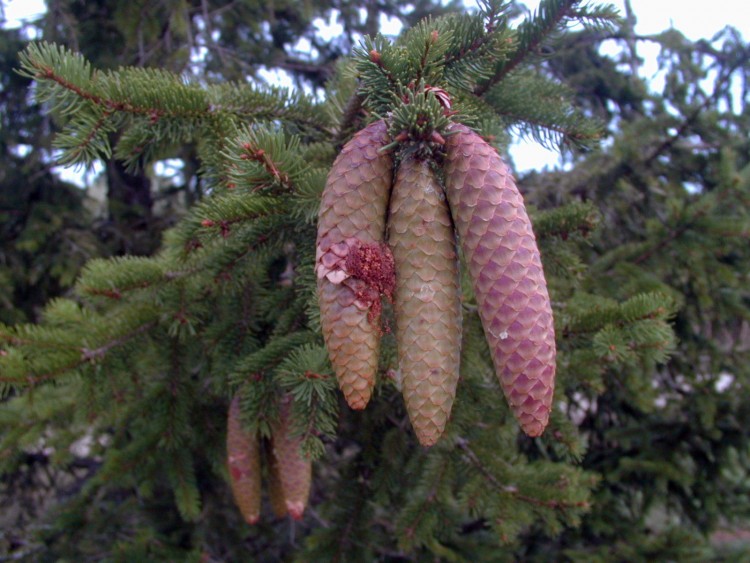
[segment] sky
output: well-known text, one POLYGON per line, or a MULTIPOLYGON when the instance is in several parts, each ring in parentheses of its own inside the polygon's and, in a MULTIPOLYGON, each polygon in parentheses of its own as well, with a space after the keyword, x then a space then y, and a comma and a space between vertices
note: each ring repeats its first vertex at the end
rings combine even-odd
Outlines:
MULTIPOLYGON (((671 27, 678 29, 690 39, 710 38, 729 24, 738 28, 745 39, 750 38, 750 17, 746 2, 738 0, 713 0, 708 4, 689 3, 684 0, 631 0, 631 5, 637 19, 636 33, 643 35, 657 33, 671 27)), ((550 151, 532 142, 519 142, 510 150, 518 173, 547 166, 552 167, 559 164, 559 155, 554 151, 550 151)), ((20 20, 32 17, 45 11, 44 0, 4 0, 6 24, 11 27, 20 25, 20 20)), ((646 60, 645 71, 648 78, 652 78, 656 70, 656 50, 651 45, 639 45, 639 55, 646 60)), ((625 0, 610 0, 620 11, 624 16, 625 10, 625 0)), ((383 21, 385 33, 397 33, 398 29, 383 21)), ((540 0, 526 0, 526 5, 531 9, 536 9, 540 0)), ((327 26, 334 30, 337 25, 327 26)), ((471 4, 472 0, 466 0, 466 4, 471 4)))

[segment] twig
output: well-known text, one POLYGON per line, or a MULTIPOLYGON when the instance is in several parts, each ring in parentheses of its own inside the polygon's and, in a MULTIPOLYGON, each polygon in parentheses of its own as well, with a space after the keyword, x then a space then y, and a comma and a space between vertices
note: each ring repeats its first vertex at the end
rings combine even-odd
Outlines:
POLYGON ((590 504, 585 501, 581 501, 571 502, 555 500, 544 500, 529 496, 520 492, 516 486, 512 485, 505 485, 501 483, 486 469, 477 456, 469 446, 467 440, 459 438, 456 441, 457 446, 466 453, 467 458, 492 485, 504 493, 510 495, 519 500, 541 507, 562 510, 569 508, 587 508, 590 504))

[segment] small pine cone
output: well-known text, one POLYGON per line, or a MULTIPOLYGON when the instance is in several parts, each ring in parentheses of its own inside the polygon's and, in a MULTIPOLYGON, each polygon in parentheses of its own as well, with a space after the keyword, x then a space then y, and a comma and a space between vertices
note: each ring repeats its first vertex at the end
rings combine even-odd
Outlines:
POLYGON ((461 312, 456 241, 445 196, 429 163, 409 158, 400 164, 391 199, 388 232, 396 270, 396 287, 394 297, 399 365, 404 399, 416 436, 423 446, 432 446, 440 438, 448 421, 455 396, 459 373, 461 338, 461 312))
POLYGON ((255 434, 247 432, 242 426, 240 415, 239 395, 235 395, 231 403, 228 413, 227 440, 227 457, 231 486, 235 501, 246 521, 250 524, 254 524, 258 522, 260 516, 261 498, 261 478, 259 441, 255 434))
POLYGON ((478 304, 479 312, 499 380, 509 404, 522 429, 530 436, 539 436, 547 425, 553 397, 556 353, 553 317, 539 252, 524 204, 510 171, 493 148, 478 135, 461 124, 451 127, 455 133, 448 138, 445 178, 447 196, 462 248, 466 257, 478 304))
POLYGON ((312 470, 312 465, 310 460, 303 457, 300 452, 301 439, 292 435, 291 422, 291 400, 285 399, 281 404, 278 423, 272 428, 272 453, 273 459, 271 469, 272 474, 275 465, 278 471, 278 482, 286 511, 296 520, 301 519, 308 500, 311 486, 312 470))
POLYGON ((384 241, 386 212, 392 177, 392 157, 387 154, 379 154, 378 150, 389 142, 384 121, 377 121, 357 133, 344 147, 330 171, 320 206, 316 254, 316 269, 322 330, 328 351, 341 389, 351 409, 363 409, 369 401, 375 381, 381 332, 380 325, 381 295, 391 293, 394 282, 392 257, 384 241))

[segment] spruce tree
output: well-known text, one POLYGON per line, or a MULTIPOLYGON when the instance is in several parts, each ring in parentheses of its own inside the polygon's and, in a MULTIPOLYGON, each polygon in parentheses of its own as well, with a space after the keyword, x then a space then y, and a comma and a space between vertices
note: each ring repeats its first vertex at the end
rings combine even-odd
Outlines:
MULTIPOLYGON (((743 68, 747 49, 737 37, 720 51, 704 49, 723 72, 709 96, 693 84, 711 65, 690 58, 691 45, 673 34, 661 38, 673 64, 661 106, 631 75, 625 82, 637 100, 617 99, 641 112, 606 151, 592 150, 606 131, 601 120, 609 92, 577 109, 570 62, 591 44, 617 29, 614 9, 570 0, 544 0, 538 12, 512 26, 508 4, 489 0, 475 13, 422 20, 395 42, 368 36, 331 78, 322 97, 241 83, 196 83, 165 70, 126 67, 116 70, 95 70, 83 55, 50 43, 31 44, 21 55, 22 73, 35 80, 38 98, 67 122, 56 141, 67 163, 86 163, 111 153, 131 170, 150 162, 176 146, 195 145, 206 196, 186 210, 153 256, 89 261, 76 284, 76 295, 48 303, 41 323, 0 327, 1 471, 11 475, 24 454, 41 447, 53 451, 57 467, 85 466, 86 480, 50 514, 26 555, 123 560, 298 560, 302 561, 582 559, 631 560, 700 555, 701 541, 685 541, 687 531, 711 532, 721 515, 748 509, 735 499, 747 475, 747 400, 714 387, 725 371, 738 390, 747 384, 747 363, 741 341, 747 258, 747 140, 737 135, 747 114, 736 110, 728 80, 743 68), (445 149, 457 122, 472 127, 503 150, 513 134, 567 147, 579 165, 569 172, 522 182, 547 278, 557 333, 557 389, 548 427, 540 438, 524 436, 503 398, 472 283, 471 255, 461 267, 462 325, 460 376, 449 422, 434 446, 421 448, 409 422, 400 387, 395 336, 386 330, 381 336, 374 394, 364 411, 351 410, 342 398, 321 332, 315 265, 318 208, 334 158, 357 131, 383 118, 390 141, 380 149, 399 164, 419 157, 445 182, 445 149), (262 460, 264 499, 259 523, 249 526, 231 498, 232 465, 227 466, 227 415, 232 397, 238 397, 240 429, 254 438, 262 460), (310 499, 300 521, 272 515, 290 506, 290 451, 314 464, 310 499), (649 532, 654 508, 674 525, 649 532), (705 137, 704 153, 690 153, 682 143, 705 137), (80 459, 69 446, 87 436, 88 452, 80 459), (704 115, 729 100, 721 120, 704 115), (574 21, 585 25, 582 34, 562 33, 574 21)), ((393 311, 386 301, 382 314, 386 326, 394 327, 393 311)))
POLYGON ((747 502, 748 434, 747 278, 748 188, 750 148, 746 134, 749 112, 747 87, 749 45, 730 27, 710 39, 691 42, 676 30, 636 39, 631 22, 617 33, 625 47, 615 62, 593 51, 590 33, 569 35, 551 63, 558 76, 569 76, 578 84, 599 85, 588 97, 587 105, 618 129, 602 150, 575 156, 571 172, 531 175, 523 180, 540 207, 575 200, 597 207, 602 218, 591 238, 579 296, 569 301, 562 341, 571 343, 591 337, 591 348, 568 367, 577 381, 565 391, 566 408, 588 440, 582 466, 602 476, 583 526, 552 541, 536 543, 539 558, 562 551, 575 560, 719 560, 707 540, 718 526, 746 525, 750 507, 747 502), (669 361, 660 366, 639 366, 634 350, 648 343, 620 321, 604 320, 617 301, 653 291, 663 296, 659 307, 674 307, 669 361), (636 74, 618 72, 615 66, 637 70, 642 65, 636 49, 644 42, 658 45, 662 85, 652 92, 636 74), (599 350, 605 362, 599 365, 588 358, 599 350))

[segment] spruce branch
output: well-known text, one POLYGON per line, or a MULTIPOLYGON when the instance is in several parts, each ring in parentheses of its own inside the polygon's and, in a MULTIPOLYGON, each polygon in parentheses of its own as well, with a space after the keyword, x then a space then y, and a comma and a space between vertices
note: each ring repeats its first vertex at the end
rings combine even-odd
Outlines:
POLYGON ((94 349, 87 348, 85 347, 81 348, 81 358, 82 362, 91 362, 100 361, 109 351, 126 343, 132 339, 146 332, 158 324, 156 320, 143 324, 130 332, 113 339, 94 349))
MULTIPOLYGON (((56 145, 64 150, 61 161, 66 164, 89 162, 100 156, 111 157, 108 134, 125 128, 116 154, 133 168, 140 160, 154 158, 156 150, 166 142, 174 143, 196 139, 211 131, 227 131, 227 127, 249 118, 260 121, 279 121, 293 123, 304 130, 327 136, 327 123, 321 112, 314 111, 315 103, 306 95, 277 88, 265 89, 236 84, 207 87, 187 82, 178 75, 160 70, 137 68, 124 68, 116 71, 96 72, 82 56, 57 45, 37 43, 29 45, 21 55, 21 74, 37 81, 40 85, 38 96, 40 100, 52 102, 53 108, 72 118, 55 140, 56 145)), ((199 151, 200 156, 210 162, 214 149, 201 145, 207 151, 199 151)))
POLYGON ((84 268, 76 285, 77 292, 83 295, 100 296, 115 300, 120 300, 127 294, 137 290, 151 288, 183 278, 196 273, 196 269, 169 269, 165 263, 158 258, 126 256, 107 259, 95 259, 88 262, 84 268))
POLYGON ((337 152, 341 149, 350 136, 352 130, 360 128, 356 126, 361 119, 363 104, 363 100, 362 95, 357 91, 350 95, 346 104, 343 110, 342 115, 337 127, 337 133, 334 142, 337 152))
MULTIPOLYGON (((421 500, 415 514, 408 521, 399 527, 404 538, 410 542, 417 540, 419 527, 423 520, 430 512, 430 507, 438 501, 438 493, 442 485, 448 469, 449 463, 439 463, 440 466, 427 487, 420 496, 421 500)), ((428 470, 433 469, 432 463, 428 470)))
POLYGON ((580 508, 585 509, 591 507, 587 501, 578 501, 570 502, 562 500, 546 500, 533 497, 521 493, 515 485, 507 485, 500 483, 497 479, 485 466, 477 455, 471 448, 468 440, 460 437, 455 440, 456 445, 465 453, 466 457, 470 462, 482 475, 491 485, 501 492, 526 503, 539 507, 553 509, 563 511, 570 508, 580 508))
POLYGON ((603 128, 601 124, 585 116, 573 107, 570 101, 574 95, 569 88, 531 71, 520 70, 508 76, 485 94, 484 100, 508 124, 531 136, 536 142, 549 147, 555 139, 559 145, 568 142, 582 146, 589 145, 601 137, 603 128), (532 105, 528 102, 530 95, 536 100, 532 105))
POLYGON ((540 4, 538 10, 518 27, 514 51, 496 67, 493 75, 490 79, 474 88, 474 95, 482 96, 516 69, 529 57, 537 56, 543 43, 556 33, 567 20, 576 20, 582 23, 587 27, 599 30, 611 30, 613 26, 619 19, 617 11, 613 6, 607 5, 594 7, 580 6, 582 0, 543 0, 540 4))
MULTIPOLYGON (((68 352, 65 356, 70 356, 71 352, 78 355, 77 359, 71 360, 48 371, 37 373, 32 372, 19 376, 8 377, 0 375, 0 381, 6 383, 26 384, 33 386, 48 381, 75 370, 87 364, 101 361, 112 349, 122 346, 157 325, 157 321, 152 320, 138 326, 125 334, 121 334, 107 341, 95 348, 91 348, 84 346, 75 347, 70 345, 58 346, 51 346, 56 349, 63 349, 68 352)), ((45 346, 45 342, 27 338, 19 338, 0 333, 0 337, 15 346, 31 347, 36 348, 45 346)))
POLYGON ((543 41, 558 28, 559 24, 571 13, 573 8, 581 0, 543 0, 540 4, 538 10, 530 19, 523 22, 519 27, 517 33, 518 37, 515 52, 511 53, 506 61, 502 63, 491 78, 474 89, 474 93, 478 96, 482 96, 491 88, 500 82, 529 56, 535 53, 543 41))
POLYGON ((445 57, 445 78, 450 85, 468 92, 473 91, 479 81, 490 79, 499 62, 505 60, 513 46, 512 33, 508 27, 504 15, 508 7, 506 2, 494 1, 482 2, 482 7, 479 17, 470 15, 453 16, 450 20, 453 42, 445 57))

